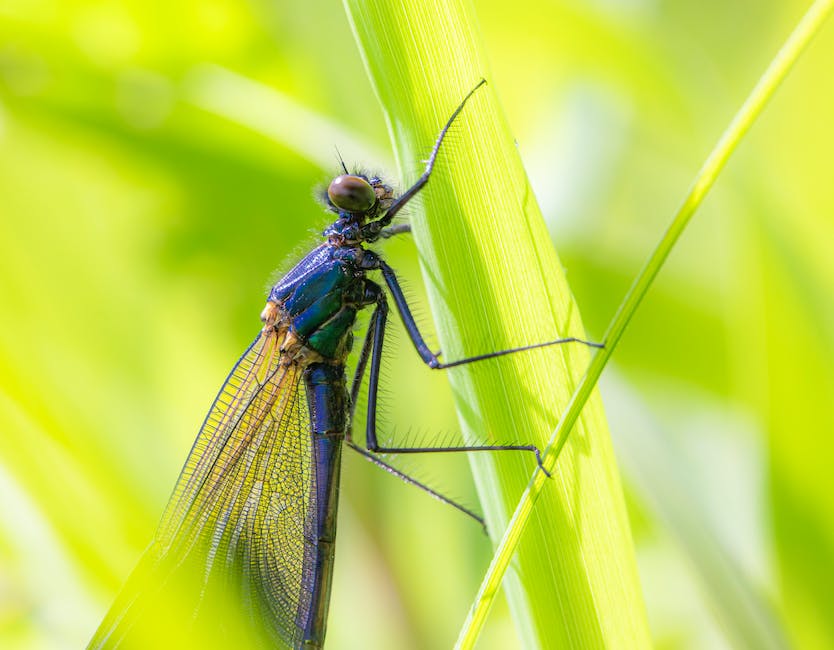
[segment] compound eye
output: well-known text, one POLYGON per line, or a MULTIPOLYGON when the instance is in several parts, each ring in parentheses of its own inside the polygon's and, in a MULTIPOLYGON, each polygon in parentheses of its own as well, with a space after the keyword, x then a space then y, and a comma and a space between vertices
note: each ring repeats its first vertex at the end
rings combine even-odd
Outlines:
POLYGON ((376 195, 372 186, 363 178, 352 175, 342 175, 335 178, 328 187, 327 192, 330 201, 340 210, 353 213, 363 213, 369 211, 376 202, 376 195))

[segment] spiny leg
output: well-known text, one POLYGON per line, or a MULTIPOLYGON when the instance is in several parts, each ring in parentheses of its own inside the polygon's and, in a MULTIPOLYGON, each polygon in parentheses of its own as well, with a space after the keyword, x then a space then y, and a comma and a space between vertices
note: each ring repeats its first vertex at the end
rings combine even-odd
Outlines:
POLYGON ((481 79, 463 99, 451 115, 439 133, 432 150, 423 173, 417 181, 396 200, 383 217, 378 220, 379 226, 383 227, 388 225, 396 215, 428 182, 435 164, 441 146, 450 128, 463 109, 467 102, 480 87, 486 84, 486 79, 481 79))
MULTIPOLYGON (((380 369, 385 329, 388 311, 387 299, 380 288, 377 304, 367 336, 372 336, 371 355, 368 386, 368 398, 366 432, 366 446, 369 451, 375 453, 402 454, 433 453, 451 453, 485 451, 525 451, 534 453, 538 466, 550 477, 550 473, 542 466, 540 450, 534 445, 487 445, 424 447, 383 447, 378 444, 376 428, 376 418, 380 369)), ((367 338, 362 351, 368 347, 367 338)), ((361 376, 353 381, 361 381, 361 376)), ((423 342, 423 348, 428 349, 423 342)))
MULTIPOLYGON (((361 388, 361 383, 365 373, 367 363, 370 357, 371 347, 373 340, 373 334, 375 327, 375 311, 369 323, 360 353, 358 358, 351 385, 350 398, 349 427, 354 420, 355 413, 358 399, 361 388)), ((346 439, 350 442, 352 438, 350 433, 350 429, 346 439)))
POLYGON ((378 259, 378 266, 389 289, 408 333, 421 359, 432 369, 445 369, 525 351, 569 343, 578 343, 595 348, 603 348, 605 344, 588 341, 574 337, 567 337, 473 356, 449 362, 443 362, 439 360, 440 352, 436 353, 432 352, 425 342, 413 317, 395 272, 384 260, 378 259))
MULTIPOLYGON (((459 503, 435 490, 382 460, 377 456, 353 442, 350 432, 350 425, 353 421, 361 385, 376 337, 375 333, 379 320, 377 313, 379 311, 378 296, 383 295, 381 287, 370 281, 366 281, 366 297, 372 297, 377 306, 371 318, 357 363, 350 391, 349 432, 346 437, 346 445, 379 467, 398 477, 406 483, 417 487, 442 502, 452 506, 475 520, 486 530, 484 519, 459 503)), ((376 388, 373 396, 376 401, 376 388)))
POLYGON ((425 484, 417 480, 386 462, 373 453, 365 449, 351 441, 347 441, 348 447, 355 451, 377 466, 397 477, 407 484, 412 485, 424 491, 438 500, 453 507, 476 521, 483 527, 486 533, 486 525, 484 519, 476 513, 425 484))

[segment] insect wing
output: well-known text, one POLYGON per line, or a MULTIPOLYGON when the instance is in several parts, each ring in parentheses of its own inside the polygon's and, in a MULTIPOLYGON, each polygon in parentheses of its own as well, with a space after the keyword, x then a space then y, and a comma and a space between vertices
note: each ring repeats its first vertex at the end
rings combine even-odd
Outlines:
POLYGON ((186 461, 154 539, 108 613, 89 647, 299 647, 303 640, 304 628, 310 615, 315 570, 316 490, 312 456, 309 413, 299 365, 286 363, 280 352, 280 337, 275 331, 260 335, 235 366, 215 400, 186 461))

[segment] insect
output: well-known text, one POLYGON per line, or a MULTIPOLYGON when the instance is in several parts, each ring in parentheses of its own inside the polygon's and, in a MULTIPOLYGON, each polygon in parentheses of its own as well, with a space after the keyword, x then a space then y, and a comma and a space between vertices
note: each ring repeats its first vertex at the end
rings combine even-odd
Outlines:
POLYGON ((324 642, 333 568, 342 442, 386 469, 450 502, 379 459, 375 454, 478 451, 539 451, 534 445, 490 445, 463 447, 382 447, 377 440, 376 417, 380 362, 389 309, 385 290, 367 275, 379 272, 421 360, 433 369, 448 368, 533 348, 581 340, 569 338, 444 363, 427 346, 416 325, 394 271, 380 255, 365 246, 404 229, 389 226, 396 215, 427 184, 445 135, 483 80, 468 93, 440 131, 420 180, 398 197, 380 178, 345 171, 329 184, 323 202, 338 217, 323 233, 325 240, 272 287, 261 316, 263 328, 229 374, 206 417, 171 496, 154 539, 95 634, 89 647, 159 647, 152 635, 154 625, 164 627, 170 647, 197 646, 191 631, 208 631, 203 641, 245 647, 321 648, 324 642), (349 392, 345 366, 358 310, 374 308, 349 392), (350 440, 349 426, 366 369, 368 373, 368 399, 365 449, 350 440), (238 629, 228 621, 230 611, 240 612, 238 629))

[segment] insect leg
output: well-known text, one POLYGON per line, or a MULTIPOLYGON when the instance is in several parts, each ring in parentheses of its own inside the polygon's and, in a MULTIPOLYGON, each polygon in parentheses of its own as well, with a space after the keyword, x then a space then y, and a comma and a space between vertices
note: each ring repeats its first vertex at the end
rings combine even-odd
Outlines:
MULTIPOLYGON (((376 417, 378 394, 379 377, 384 335, 388 311, 387 297, 380 289, 377 299, 377 306, 372 317, 373 337, 371 348, 371 359, 369 372, 367 417, 366 428, 366 446, 369 451, 375 453, 404 454, 431 453, 445 453, 487 451, 525 451, 534 453, 539 467, 549 476, 551 475, 542 467, 540 450, 534 445, 483 445, 461 446, 421 447, 383 447, 378 444, 376 428, 376 417)), ((429 350, 421 338, 420 342, 424 349, 429 350)))
MULTIPOLYGON (((358 359, 351 385, 350 398, 349 423, 353 423, 357 403, 362 382, 370 356, 376 324, 375 312, 369 323, 368 327, 358 359)), ((351 442, 350 427, 348 429, 347 440, 351 442)))
MULTIPOLYGON (((350 396, 351 402, 349 420, 352 424, 358 396, 371 352, 377 338, 376 334, 380 321, 384 325, 387 312, 387 305, 383 291, 378 285, 367 281, 366 288, 366 295, 373 296, 377 306, 371 318, 359 357, 352 382, 350 396), (382 307, 379 302, 380 295, 382 299, 382 307), (385 314, 379 315, 381 309, 385 314)), ((469 509, 396 468, 369 451, 355 444, 348 435, 346 441, 346 445, 376 465, 409 484, 419 488, 444 503, 448 504, 472 518, 485 528, 485 523, 482 517, 469 509)), ((374 410, 367 416, 375 418, 377 389, 374 385, 373 396, 374 410)))
POLYGON ((382 218, 377 222, 382 226, 388 225, 397 213, 427 184, 435 164, 442 143, 447 133, 467 102, 480 87, 486 84, 486 79, 481 79, 463 99, 451 115, 439 133, 432 150, 423 173, 417 181, 397 199, 382 218))
POLYGON ((440 352, 434 353, 429 349, 420 332, 412 315, 394 270, 384 260, 378 259, 378 266, 393 297, 398 310, 408 333, 421 359, 432 369, 444 369, 534 349, 569 343, 578 343, 595 348, 603 348, 605 344, 588 341, 574 337, 569 337, 503 350, 477 355, 449 362, 443 362, 439 360, 440 352))
POLYGON ((379 457, 351 441, 346 441, 347 446, 364 457, 372 463, 397 477, 407 484, 412 485, 426 492, 433 497, 440 501, 453 507, 476 521, 483 527, 486 533, 486 527, 484 519, 478 514, 430 487, 419 481, 379 458, 379 457))
POLYGON ((391 226, 383 229, 380 233, 380 237, 387 239, 395 236, 401 234, 411 233, 411 225, 407 223, 391 226))

